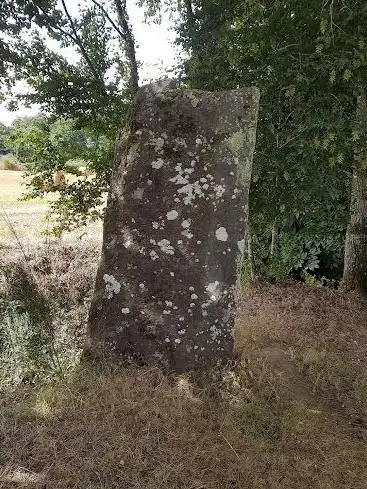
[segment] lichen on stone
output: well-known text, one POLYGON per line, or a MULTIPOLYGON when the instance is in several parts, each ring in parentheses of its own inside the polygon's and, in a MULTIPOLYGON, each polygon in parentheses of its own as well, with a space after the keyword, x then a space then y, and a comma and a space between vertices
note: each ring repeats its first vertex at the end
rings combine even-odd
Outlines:
POLYGON ((114 294, 116 295, 120 293, 121 288, 121 284, 116 280, 114 276, 107 274, 103 274, 103 279, 105 283, 105 292, 108 299, 112 298, 114 294))
POLYGON ((245 139, 245 135, 243 131, 239 131, 233 133, 233 134, 226 139, 227 144, 233 154, 237 155, 240 154, 244 147, 245 139))

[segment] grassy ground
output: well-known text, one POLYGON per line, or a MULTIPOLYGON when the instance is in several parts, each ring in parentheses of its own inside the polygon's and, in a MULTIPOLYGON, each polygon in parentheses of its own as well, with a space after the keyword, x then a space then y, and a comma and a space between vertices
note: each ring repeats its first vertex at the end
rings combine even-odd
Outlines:
MULTIPOLYGON (((29 249, 8 244, 14 236, 11 232, 0 244, 5 242, 0 259, 0 312, 4 304, 13 305, 3 331, 11 332, 13 358, 1 355, 0 410, 0 488, 81 489, 367 489, 367 303, 357 296, 305 285, 256 285, 243 291, 236 329, 236 361, 211 376, 207 384, 198 384, 193 376, 165 376, 158 370, 145 368, 94 366, 79 361, 100 246, 100 232, 96 242, 79 240, 42 242, 30 234, 32 245, 29 249), (23 380, 11 386, 3 381, 8 370, 23 380), (49 381, 38 381, 36 372, 40 372, 49 381), (19 303, 27 313, 20 316, 19 303)), ((9 192, 8 211, 13 218, 20 216, 13 198, 18 189, 9 192)), ((26 226, 23 214, 19 219, 26 226)))
MULTIPOLYGON (((191 376, 164 376, 160 371, 133 367, 107 368, 81 364, 74 370, 68 370, 64 378, 36 386, 27 385, 28 378, 19 386, 3 387, 0 405, 0 487, 10 489, 20 487, 58 489, 241 489, 365 489, 367 477, 366 429, 367 401, 366 357, 367 339, 366 303, 357 297, 323 289, 292 284, 283 286, 258 285, 244 291, 236 333, 237 361, 220 372, 206 385, 198 385, 191 376)), ((9 258, 5 281, 8 285, 7 297, 20 298, 20 291, 38 289, 35 301, 29 303, 28 309, 38 311, 44 297, 51 311, 51 326, 66 337, 64 348, 77 352, 82 342, 98 253, 94 247, 55 245, 46 249, 42 248, 27 258, 27 266, 20 254, 9 258), (28 289, 15 263, 22 263, 35 282, 28 289)))

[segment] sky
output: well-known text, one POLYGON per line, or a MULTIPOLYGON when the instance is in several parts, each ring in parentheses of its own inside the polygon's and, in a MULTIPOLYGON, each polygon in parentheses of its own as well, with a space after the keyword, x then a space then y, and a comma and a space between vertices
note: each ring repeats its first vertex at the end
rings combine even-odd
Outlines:
MULTIPOLYGON (((159 25, 155 24, 148 25, 144 21, 144 9, 136 6, 136 0, 127 0, 128 11, 134 34, 137 47, 137 59, 143 64, 139 71, 141 83, 148 82, 157 79, 174 66, 176 56, 178 53, 177 48, 173 44, 175 37, 175 33, 169 28, 170 24, 168 14, 162 14, 162 21, 159 25)), ((14 119, 20 116, 34 115, 39 111, 39 107, 35 106, 30 108, 22 107, 17 112, 9 112, 6 108, 6 103, 0 104, 0 122, 10 125, 14 119)), ((74 0, 67 0, 66 3, 71 14, 76 14, 77 4, 74 0)), ((28 86, 24 83, 20 83, 17 88, 19 92, 25 92, 28 86)), ((72 50, 62 53, 67 57, 73 56, 72 50)))

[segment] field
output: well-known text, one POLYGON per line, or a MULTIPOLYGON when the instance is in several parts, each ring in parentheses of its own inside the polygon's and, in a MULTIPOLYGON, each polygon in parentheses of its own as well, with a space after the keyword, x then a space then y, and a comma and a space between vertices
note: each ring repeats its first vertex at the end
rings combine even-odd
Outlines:
MULTIPOLYGON (((15 237, 15 233, 21 241, 23 247, 27 249, 33 246, 51 239, 44 237, 51 228, 51 223, 45 220, 48 207, 48 202, 55 198, 55 195, 50 195, 45 199, 36 199, 28 201, 24 201, 20 200, 25 190, 22 171, 14 171, 0 170, 0 217, 1 221, 0 234, 0 246, 10 246, 14 243, 15 237)), ((82 240, 100 240, 102 229, 101 223, 88 226, 88 228, 70 233, 66 233, 62 238, 63 242, 72 242, 82 236, 82 240)))
POLYGON ((79 360, 100 246, 95 242, 71 237, 44 242, 38 235, 46 208, 42 203, 18 204, 15 198, 20 192, 18 175, 1 173, 1 200, 17 232, 23 229, 25 238, 34 245, 27 254, 16 253, 17 243, 11 248, 12 232, 0 236, 0 244, 4 246, 1 262, 4 278, 0 284, 0 299, 28 301, 30 314, 49 313, 49 326, 54 334, 63 338, 55 347, 61 369, 46 382, 32 382, 30 375, 19 385, 3 385, 0 400, 0 488, 81 489, 366 489, 367 474, 367 303, 358 296, 318 287, 290 283, 278 285, 260 284, 244 287, 236 329, 236 360, 219 371, 209 373, 205 382, 192 375, 164 375, 156 369, 119 366, 95 365, 79 360), (77 361, 71 362, 71 351, 77 361))

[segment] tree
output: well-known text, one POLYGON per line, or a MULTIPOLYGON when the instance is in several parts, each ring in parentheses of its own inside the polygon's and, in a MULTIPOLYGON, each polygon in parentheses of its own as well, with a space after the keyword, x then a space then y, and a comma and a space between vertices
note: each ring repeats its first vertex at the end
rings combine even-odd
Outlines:
MULTIPOLYGON (((353 170, 351 201, 351 216, 346 235, 344 265, 343 282, 346 289, 356 289, 361 291, 362 293, 367 294, 367 152, 365 148, 355 148, 355 160, 353 170)), ((357 116, 360 121, 364 140, 367 136, 367 109, 366 94, 363 90, 358 97, 357 108, 357 116)), ((357 138, 361 137, 360 133, 357 138)))
POLYGON ((50 203, 51 214, 56 218, 56 224, 53 230, 55 234, 61 234, 64 230, 85 224, 87 220, 100 218, 104 194, 108 189, 107 179, 101 177, 111 158, 111 152, 113 148, 113 142, 104 136, 95 137, 93 133, 78 128, 73 120, 67 119, 59 119, 55 120, 51 117, 43 115, 28 117, 15 120, 6 139, 6 144, 17 156, 20 162, 24 165, 28 191, 25 198, 41 197, 48 192, 59 191, 59 199, 50 203), (65 186, 55 185, 54 180, 55 171, 63 171, 76 176, 82 176, 79 166, 84 166, 96 174, 94 178, 74 178, 65 186))
POLYGON ((9 133, 9 128, 4 124, 0 122, 0 154, 6 152, 6 139, 9 133))
POLYGON ((284 276, 297 268, 313 271, 327 256, 337 263, 342 263, 343 236, 347 223, 352 170, 354 163, 353 132, 359 79, 348 74, 366 72, 366 45, 363 30, 366 23, 366 4, 357 0, 347 7, 340 1, 323 2, 319 0, 292 2, 285 0, 232 2, 202 0, 189 2, 181 29, 180 41, 191 54, 185 66, 190 85, 200 88, 219 89, 254 84, 261 88, 262 96, 250 207, 250 216, 257 252, 267 249, 262 258, 267 259, 270 268, 281 261, 284 276), (353 69, 348 71, 347 60, 352 52, 353 69), (276 253, 276 236, 281 244, 276 253))
POLYGON ((333 112, 340 115, 340 105, 344 105, 349 109, 343 114, 336 137, 342 155, 348 153, 350 165, 350 172, 352 176, 350 206, 350 216, 346 234, 345 245, 343 283, 345 288, 359 290, 363 293, 367 294, 367 134, 367 109, 366 100, 367 78, 367 6, 365 2, 356 0, 347 4, 339 0, 327 2, 327 8, 321 12, 320 33, 317 51, 321 63, 329 77, 329 87, 339 105, 334 102, 332 106, 333 112))
MULTIPOLYGON (((79 224, 82 214, 95 216, 95 203, 99 206, 100 199, 108 184, 109 174, 113 156, 113 146, 118 133, 128 118, 130 103, 138 87, 138 68, 135 56, 134 41, 129 22, 125 0, 118 0, 81 2, 78 14, 75 18, 70 14, 66 1, 62 0, 60 4, 54 0, 5 0, 0 7, 0 20, 9 40, 1 46, 7 53, 6 61, 1 66, 6 73, 8 90, 17 79, 27 80, 31 88, 31 93, 13 98, 12 103, 14 108, 20 97, 28 103, 39 103, 42 109, 55 118, 72 119, 74 128, 86 131, 91 141, 100 141, 99 148, 103 148, 102 153, 94 152, 95 161, 91 165, 96 171, 96 178, 93 185, 88 181, 80 182, 79 186, 65 186, 60 192, 60 199, 53 209, 63 209, 62 214, 70 206, 67 220, 63 220, 66 229, 79 224), (67 48, 75 50, 75 60, 67 59, 58 48, 67 48), (28 41, 22 41, 17 35, 22 31, 28 41), (72 216, 75 211, 77 216, 73 224, 72 216)), ((52 152, 48 153, 46 145, 42 158, 43 178, 49 179, 65 158, 51 158, 52 152), (50 160, 46 164, 47 154, 50 160)), ((33 192, 39 194, 43 191, 41 178, 32 178, 33 192)), ((41 139, 45 144, 48 139, 41 139)))

